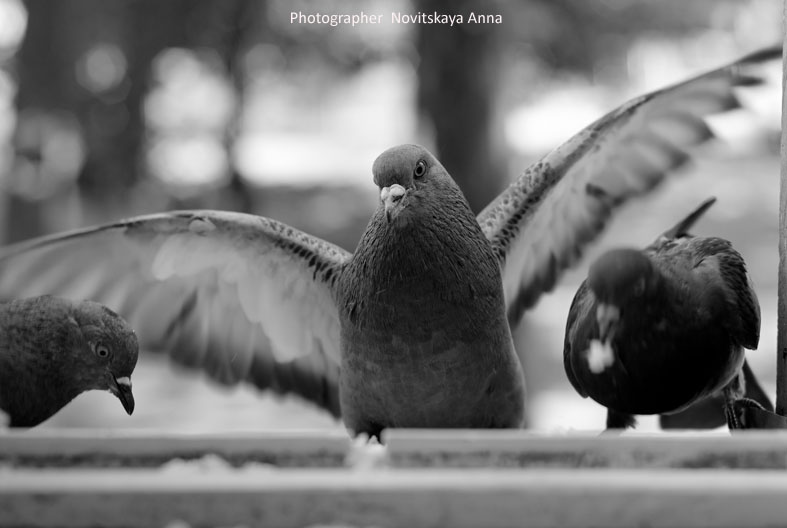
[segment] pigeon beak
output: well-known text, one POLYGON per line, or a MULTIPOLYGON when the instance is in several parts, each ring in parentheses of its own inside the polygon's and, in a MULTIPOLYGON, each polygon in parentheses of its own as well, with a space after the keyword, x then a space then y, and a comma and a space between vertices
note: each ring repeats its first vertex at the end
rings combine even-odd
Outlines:
POLYGON ((380 192, 380 197, 385 210, 387 220, 390 222, 395 211, 396 206, 400 203, 406 192, 405 188, 401 185, 397 184, 392 184, 391 186, 383 187, 380 192))
POLYGON ((599 303, 596 312, 596 317, 599 330, 599 338, 602 343, 609 343, 614 337, 616 325, 620 318, 620 311, 618 307, 610 304, 599 303))
POLYGON ((121 402, 128 415, 132 414, 135 407, 135 403, 132 391, 132 384, 129 377, 122 377, 116 378, 112 377, 114 383, 110 386, 110 390, 121 402))

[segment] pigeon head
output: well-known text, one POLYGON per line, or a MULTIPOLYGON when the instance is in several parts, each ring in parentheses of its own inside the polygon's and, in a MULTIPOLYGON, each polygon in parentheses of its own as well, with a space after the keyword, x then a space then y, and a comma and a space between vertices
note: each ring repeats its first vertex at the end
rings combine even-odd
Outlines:
POLYGON ((77 302, 61 297, 45 295, 37 297, 17 299, 0 304, 0 408, 9 416, 9 427, 33 427, 48 419, 81 393, 90 390, 108 390, 118 398, 129 415, 134 411, 134 402, 130 378, 138 359, 138 341, 133 331, 123 319, 99 303, 88 301, 77 302))
POLYGON ((384 151, 373 163, 373 175, 375 184, 380 188, 380 200, 389 224, 398 218, 408 218, 406 212, 410 205, 421 202, 428 193, 440 189, 450 190, 452 194, 461 193, 458 187, 442 165, 426 148, 416 145, 400 145, 384 151))
POLYGON ((596 315, 602 342, 611 340, 614 336, 614 332, 622 311, 632 302, 636 302, 657 286, 658 276, 652 262, 642 251, 634 249, 616 249, 607 252, 597 259, 590 267, 587 282, 588 286, 598 301, 596 315))
POLYGON ((79 364, 77 384, 84 390, 107 390, 118 398, 129 415, 133 412, 135 405, 130 378, 138 360, 138 341, 134 332, 123 319, 114 312, 101 304, 90 301, 84 301, 77 305, 73 317, 83 338, 83 346, 74 349, 74 363, 79 364))

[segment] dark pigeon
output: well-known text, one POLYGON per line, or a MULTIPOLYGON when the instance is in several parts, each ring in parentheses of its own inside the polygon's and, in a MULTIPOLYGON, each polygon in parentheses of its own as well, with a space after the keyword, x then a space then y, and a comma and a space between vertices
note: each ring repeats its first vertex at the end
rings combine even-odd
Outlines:
POLYGON ((587 279, 580 286, 569 311, 564 348, 564 366, 570 382, 583 397, 589 397, 608 408, 607 428, 614 429, 634 426, 634 415, 677 413, 719 392, 723 393, 729 427, 736 428, 732 404, 743 397, 744 349, 757 349, 760 329, 760 308, 743 259, 727 240, 714 237, 695 237, 687 232, 716 199, 710 199, 643 250, 623 248, 607 251, 591 265, 587 279))
POLYGON ((713 136, 703 117, 738 107, 734 89, 762 82, 754 73, 761 62, 782 56, 779 48, 771 48, 696 78, 635 99, 599 119, 528 170, 475 218, 450 175, 426 149, 408 144, 385 151, 373 165, 374 179, 380 190, 380 203, 354 254, 269 218, 220 211, 182 211, 151 215, 32 240, 10 247, 0 254, 0 296, 51 292, 74 298, 94 298, 117 310, 138 330, 143 348, 167 351, 176 362, 202 370, 225 385, 246 382, 281 393, 296 393, 340 416, 353 433, 376 434, 385 427, 517 427, 523 422, 524 394, 519 363, 514 357, 509 328, 575 262, 584 246, 601 231, 616 207, 635 196, 645 194, 688 159, 688 150, 713 136))
POLYGON ((524 380, 507 320, 498 259, 460 190, 441 164, 424 148, 410 145, 391 148, 374 161, 374 181, 381 190, 381 203, 343 273, 338 295, 342 350, 341 407, 345 424, 352 430, 377 435, 384 427, 521 427, 524 417, 524 380))
MULTIPOLYGON (((727 425, 730 419, 729 412, 724 395, 720 392, 691 405, 683 411, 659 416, 659 424, 662 429, 712 429, 727 425)), ((748 361, 744 361, 742 370, 744 379, 745 398, 735 403, 741 409, 764 410, 768 413, 758 413, 754 411, 758 417, 770 419, 774 409, 773 403, 750 367, 748 361)), ((757 420, 750 420, 746 427, 756 427, 757 420)), ((735 416, 741 415, 741 411, 738 411, 735 416)), ((735 422, 746 420, 743 418, 735 422)))
POLYGON ((15 300, 0 305, 0 408, 7 417, 9 427, 32 427, 48 419, 81 393, 90 390, 107 390, 118 398, 129 415, 134 411, 134 401, 130 377, 136 365, 138 354, 138 343, 135 333, 121 317, 101 304, 89 301, 77 302, 49 295, 15 300))

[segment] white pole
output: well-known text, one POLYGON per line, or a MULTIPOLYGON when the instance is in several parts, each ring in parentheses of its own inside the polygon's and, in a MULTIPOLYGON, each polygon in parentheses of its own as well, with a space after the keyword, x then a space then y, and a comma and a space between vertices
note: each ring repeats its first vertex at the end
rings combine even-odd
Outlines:
MULTIPOLYGON (((776 412, 784 417, 787 410, 787 147, 784 130, 787 123, 787 75, 787 61, 783 55, 782 86, 783 93, 782 106, 781 166, 779 232, 778 302, 777 357, 777 385, 776 412)), ((787 30, 784 29, 787 22, 787 0, 783 4, 783 38, 784 46, 787 47, 787 30)))

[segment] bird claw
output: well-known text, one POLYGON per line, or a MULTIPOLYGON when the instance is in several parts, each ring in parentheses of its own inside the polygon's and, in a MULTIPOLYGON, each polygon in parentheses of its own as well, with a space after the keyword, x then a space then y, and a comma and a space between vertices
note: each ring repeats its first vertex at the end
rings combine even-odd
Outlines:
POLYGON ((739 429, 743 429, 742 423, 739 419, 735 410, 734 406, 734 402, 728 401, 725 405, 724 410, 728 428, 731 431, 739 429))
POLYGON ((751 408, 766 412, 769 412, 764 406, 755 400, 748 398, 742 397, 735 399, 728 399, 725 405, 725 415, 727 419, 728 428, 731 430, 740 429, 746 429, 750 427, 743 418, 745 417, 744 409, 751 408))
POLYGON ((346 465, 352 469, 361 470, 378 468, 385 466, 386 456, 386 449, 379 441, 378 436, 371 436, 366 433, 359 433, 354 439, 346 460, 346 465))

